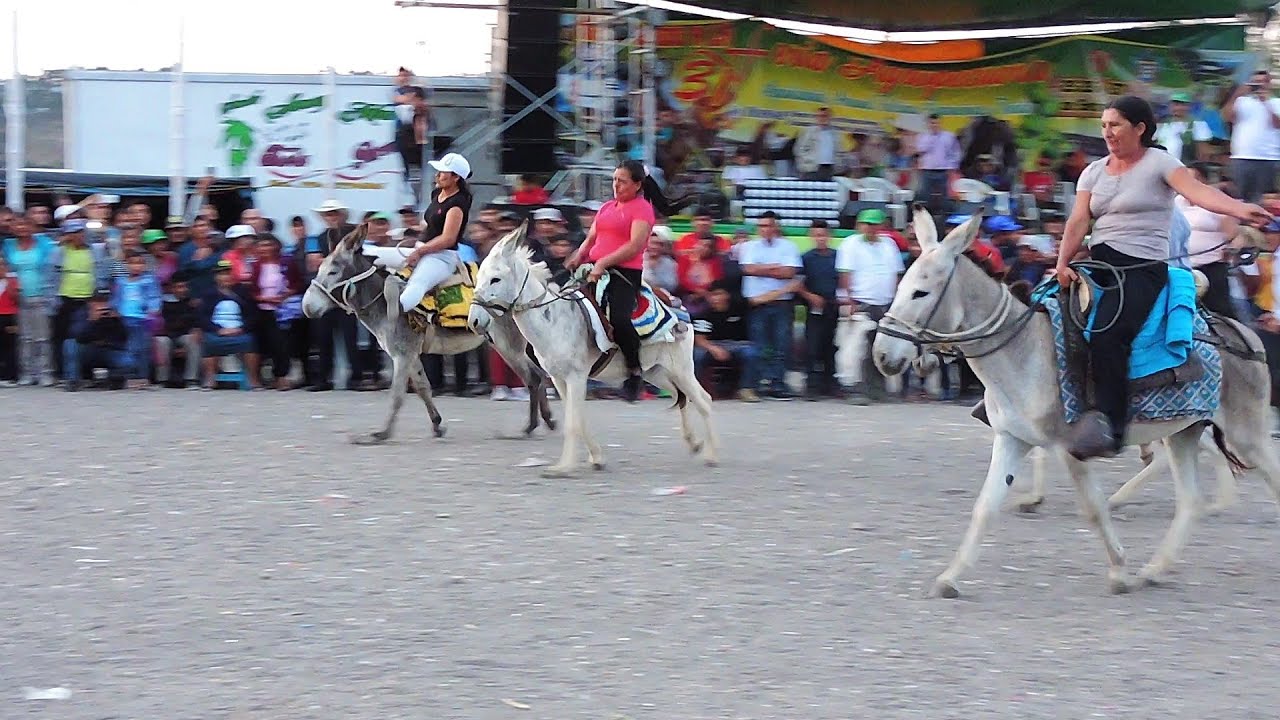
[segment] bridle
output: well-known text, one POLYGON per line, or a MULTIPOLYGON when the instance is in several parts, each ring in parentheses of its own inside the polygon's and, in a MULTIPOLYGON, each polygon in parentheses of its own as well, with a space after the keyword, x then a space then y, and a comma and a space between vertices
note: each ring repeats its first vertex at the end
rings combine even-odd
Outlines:
MULTIPOLYGON (((513 302, 505 305, 491 301, 483 301, 473 296, 472 304, 485 310, 494 318, 504 313, 517 314, 544 307, 560 300, 571 299, 581 294, 579 289, 584 283, 574 278, 558 293, 552 292, 548 286, 544 285, 540 294, 532 300, 524 303, 513 302), (550 295, 549 299, 544 300, 550 295)), ((524 278, 514 297, 519 298, 523 293, 532 274, 532 265, 526 269, 524 278)))
POLYGON ((376 274, 378 270, 377 266, 372 264, 368 269, 351 277, 342 280, 330 287, 323 285, 318 278, 312 278, 310 285, 324 293, 333 303, 344 310, 349 314, 358 314, 366 310, 383 297, 383 290, 379 291, 371 300, 357 309, 351 301, 351 296, 357 284, 362 282, 376 274))
POLYGON ((968 260, 967 256, 956 258, 935 303, 922 324, 917 324, 903 320, 887 312, 881 318, 877 332, 910 342, 921 352, 927 347, 940 354, 973 358, 981 358, 1001 350, 1013 340, 1034 316, 1038 305, 1034 303, 1023 310, 1009 326, 1009 321, 1016 311, 1014 306, 1019 305, 1007 287, 1000 283, 1000 297, 997 307, 988 318, 973 328, 951 332, 937 331, 929 327, 942 305, 959 266, 962 260, 968 260), (970 345, 997 337, 1003 334, 1008 335, 992 348, 981 352, 967 351, 961 346, 970 345))

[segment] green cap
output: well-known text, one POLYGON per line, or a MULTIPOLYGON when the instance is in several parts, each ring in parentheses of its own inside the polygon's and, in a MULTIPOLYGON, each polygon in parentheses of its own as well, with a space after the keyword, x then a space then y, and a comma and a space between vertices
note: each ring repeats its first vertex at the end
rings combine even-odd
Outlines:
POLYGON ((392 217, 389 213, 380 211, 375 213, 369 217, 369 221, 377 220, 389 222, 392 222, 392 217))
POLYGON ((160 240, 167 240, 167 235, 163 230, 155 229, 146 229, 141 236, 141 243, 145 245, 151 244, 160 240))
POLYGON ((230 261, 225 259, 219 259, 215 266, 215 273, 230 272, 232 269, 232 265, 230 261))
POLYGON ((1192 101, 1191 95, 1186 92, 1177 92, 1172 94, 1170 98, 1171 102, 1190 104, 1192 101))
POLYGON ((885 215, 882 210, 873 208, 861 210, 856 218, 856 222, 860 223, 877 224, 882 224, 885 220, 885 215))

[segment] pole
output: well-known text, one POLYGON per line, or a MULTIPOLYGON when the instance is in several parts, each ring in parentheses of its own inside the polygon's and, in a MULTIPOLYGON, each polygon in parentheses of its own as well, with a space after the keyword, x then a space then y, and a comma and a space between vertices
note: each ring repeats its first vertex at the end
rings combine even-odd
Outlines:
POLYGON ((180 10, 178 36, 178 60, 171 73, 170 162, 170 171, 168 216, 182 216, 185 212, 185 188, 186 184, 185 167, 185 107, 184 102, 185 80, 185 18, 180 10))
POLYGON ((6 195, 8 207, 17 213, 25 209, 24 189, 25 109, 24 84, 18 63, 18 12, 15 8, 13 12, 12 41, 13 73, 8 83, 5 109, 6 117, 6 195))
POLYGON ((644 55, 642 59, 643 67, 642 78, 644 83, 643 104, 643 130, 642 139, 644 150, 645 164, 650 168, 656 167, 656 88, 655 84, 656 66, 656 42, 654 26, 656 18, 652 9, 646 16, 642 27, 644 55))
POLYGON ((325 182, 326 199, 336 199, 336 174, 337 168, 336 153, 337 93, 337 75, 335 69, 331 66, 327 68, 326 83, 326 97, 325 104, 326 108, 324 128, 324 147, 327 170, 325 182))

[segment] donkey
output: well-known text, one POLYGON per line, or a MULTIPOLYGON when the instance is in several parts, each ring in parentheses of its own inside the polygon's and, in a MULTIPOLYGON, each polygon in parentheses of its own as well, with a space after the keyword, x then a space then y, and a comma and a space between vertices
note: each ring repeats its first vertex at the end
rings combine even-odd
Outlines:
MULTIPOLYGON (((485 316, 511 317, 529 343, 540 365, 551 377, 564 403, 565 425, 562 453, 558 463, 543 470, 543 477, 572 477, 578 466, 578 439, 585 443, 590 461, 596 471, 605 468, 602 450, 589 433, 584 415, 587 381, 595 365, 605 363, 594 375, 604 381, 620 381, 626 374, 620 357, 605 357, 593 337, 593 328, 579 292, 563 292, 550 283, 550 274, 544 263, 533 263, 531 251, 524 242, 526 228, 521 226, 499 241, 481 265, 468 323, 476 331, 491 320, 485 316)), ((687 327, 673 341, 647 343, 641 346, 641 360, 646 380, 672 392, 680 410, 683 436, 690 449, 710 465, 717 463, 717 441, 711 417, 711 397, 697 382, 692 356, 693 332, 687 327), (703 420, 706 435, 700 440, 691 426, 687 404, 692 403, 703 420)))
MULTIPOLYGON (((981 218, 979 213, 938 242, 934 220, 918 205, 913 220, 923 253, 904 276, 873 345, 874 362, 884 374, 897 374, 917 353, 916 342, 964 351, 974 372, 984 384, 987 412, 994 434, 991 462, 967 531, 953 561, 934 583, 933 594, 949 598, 959 597, 958 578, 975 562, 980 544, 1026 454, 1034 447, 1043 447, 1062 458, 1073 479, 1083 512, 1100 534, 1109 563, 1108 586, 1114 594, 1130 589, 1122 546, 1113 527, 1107 502, 1084 464, 1066 453, 1068 427, 1059 393, 1052 328, 1044 314, 1025 315, 1029 309, 1012 296, 1007 287, 993 279, 962 255, 976 238, 981 218)), ((1274 498, 1280 502, 1280 461, 1271 445, 1268 430, 1269 375, 1265 364, 1223 352, 1220 406, 1212 420, 1216 446, 1238 471, 1248 462, 1260 468, 1274 498)), ((1125 438, 1129 445, 1163 440, 1176 483, 1176 516, 1155 554, 1139 574, 1144 584, 1156 584, 1179 556, 1188 539, 1195 518, 1198 499, 1196 458, 1205 421, 1189 419, 1131 425, 1125 438)), ((1238 327, 1255 344, 1258 339, 1247 327, 1238 327)))
POLYGON ((323 261, 303 298, 302 309, 307 317, 316 318, 337 307, 355 315, 392 357, 393 368, 391 409, 383 429, 352 439, 356 444, 378 444, 391 439, 398 413, 402 406, 410 379, 428 411, 436 438, 445 435, 443 420, 433 401, 431 389, 420 360, 421 353, 450 355, 468 352, 489 341, 513 370, 524 380, 530 391, 529 417, 523 433, 529 437, 539 425, 539 415, 551 431, 555 428, 545 390, 545 376, 525 351, 528 345, 513 321, 496 320, 481 337, 468 329, 429 328, 423 333, 414 332, 402 316, 389 316, 386 297, 398 297, 400 281, 375 267, 372 260, 360 253, 368 228, 362 224, 344 238, 338 248, 323 261))

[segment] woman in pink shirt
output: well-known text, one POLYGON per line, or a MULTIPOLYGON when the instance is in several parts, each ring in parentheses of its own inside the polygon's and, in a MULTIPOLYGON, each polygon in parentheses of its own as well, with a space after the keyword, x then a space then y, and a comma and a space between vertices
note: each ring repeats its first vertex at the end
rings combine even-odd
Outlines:
POLYGON ((628 376, 623 386, 624 399, 632 403, 638 398, 642 383, 642 370, 639 356, 640 340, 632 322, 638 291, 641 286, 645 249, 655 221, 655 210, 665 216, 677 211, 682 201, 674 203, 667 200, 654 180, 648 176, 642 163, 628 159, 613 172, 614 199, 605 203, 598 212, 583 244, 564 264, 571 271, 586 262, 594 264, 587 281, 595 284, 607 271, 613 274, 606 291, 607 309, 615 340, 626 364, 628 376))

